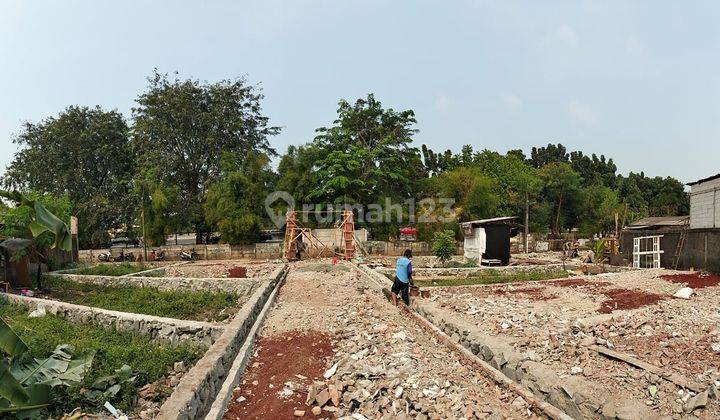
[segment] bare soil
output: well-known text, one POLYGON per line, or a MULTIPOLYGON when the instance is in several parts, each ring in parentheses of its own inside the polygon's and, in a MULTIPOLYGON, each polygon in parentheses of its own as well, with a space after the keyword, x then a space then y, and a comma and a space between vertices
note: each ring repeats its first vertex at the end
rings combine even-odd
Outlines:
POLYGON ((294 330, 269 337, 261 337, 257 344, 255 356, 243 379, 239 388, 233 395, 233 403, 225 415, 224 419, 293 419, 295 409, 306 409, 304 389, 320 378, 325 370, 326 360, 334 354, 330 334, 313 331, 294 330), (239 397, 245 398, 244 402, 237 403, 239 397))
POLYGON ((612 289, 602 292, 611 299, 603 301, 598 311, 600 313, 611 313, 617 310, 635 309, 645 306, 654 304, 659 301, 666 299, 667 296, 665 296, 655 293, 646 292, 637 290, 621 289, 612 289))
POLYGON ((716 286, 720 283, 720 276, 716 275, 698 272, 690 273, 667 275, 660 276, 663 279, 675 283, 686 284, 688 288, 699 289, 707 287, 716 286))

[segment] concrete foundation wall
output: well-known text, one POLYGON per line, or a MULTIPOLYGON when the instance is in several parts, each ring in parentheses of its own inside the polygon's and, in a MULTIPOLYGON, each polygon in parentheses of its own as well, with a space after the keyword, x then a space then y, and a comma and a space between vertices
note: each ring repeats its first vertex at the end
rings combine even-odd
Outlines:
POLYGON ((273 273, 270 279, 265 280, 225 328, 223 333, 208 350, 204 356, 200 359, 182 379, 172 394, 161 407, 157 419, 185 420, 203 418, 211 406, 242 346, 267 300, 278 282, 282 281, 287 272, 287 265, 273 273))
POLYGON ((74 323, 92 323, 103 327, 146 334, 154 341, 171 344, 187 341, 209 346, 223 334, 223 327, 217 324, 195 321, 182 320, 139 314, 108 310, 56 301, 10 294, 0 294, 0 299, 26 306, 31 311, 41 306, 45 308, 46 312, 55 315, 65 318, 74 323))
MULTIPOLYGON (((705 270, 713 272, 720 272, 720 229, 687 229, 687 236, 680 253, 678 269, 688 269, 692 268, 705 270)), ((660 231, 656 230, 642 230, 638 231, 623 231, 620 238, 622 255, 627 261, 632 261, 633 238, 642 236, 663 235, 660 242, 661 248, 664 252, 661 256, 661 266, 665 268, 673 268, 680 234, 679 230, 660 231)))

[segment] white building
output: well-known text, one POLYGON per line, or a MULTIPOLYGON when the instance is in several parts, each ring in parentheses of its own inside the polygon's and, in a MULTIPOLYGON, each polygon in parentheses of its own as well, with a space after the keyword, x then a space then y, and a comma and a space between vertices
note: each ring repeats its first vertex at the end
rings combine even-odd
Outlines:
POLYGON ((718 191, 720 188, 720 173, 716 175, 687 184, 691 187, 690 194, 690 229, 707 228, 715 228, 720 227, 720 194, 718 191))

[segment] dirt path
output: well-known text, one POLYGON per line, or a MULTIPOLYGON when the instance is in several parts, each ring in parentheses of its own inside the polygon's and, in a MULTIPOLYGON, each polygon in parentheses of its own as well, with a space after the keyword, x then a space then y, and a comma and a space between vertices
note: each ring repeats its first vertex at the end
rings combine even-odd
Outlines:
POLYGON ((300 262, 293 265, 261 332, 254 356, 226 414, 225 419, 250 419, 257 418, 288 419, 300 417, 329 418, 351 416, 357 418, 536 418, 528 410, 525 401, 476 372, 465 367, 455 354, 406 317, 348 265, 333 265, 323 262, 300 262))

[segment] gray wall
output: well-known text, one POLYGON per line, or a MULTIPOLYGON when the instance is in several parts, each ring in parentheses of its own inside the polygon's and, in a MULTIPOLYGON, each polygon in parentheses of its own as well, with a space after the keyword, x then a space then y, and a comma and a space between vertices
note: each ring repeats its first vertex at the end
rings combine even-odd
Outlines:
MULTIPOLYGON (((678 268, 683 269, 695 268, 715 272, 720 272, 720 229, 688 229, 685 242, 680 253, 680 258, 678 268)), ((638 230, 636 231, 622 231, 621 236, 621 253, 627 261, 632 262, 633 238, 641 236, 664 235, 661 239, 661 249, 665 251, 661 256, 661 266, 665 268, 673 268, 678 242, 680 235, 680 230, 638 230)))

